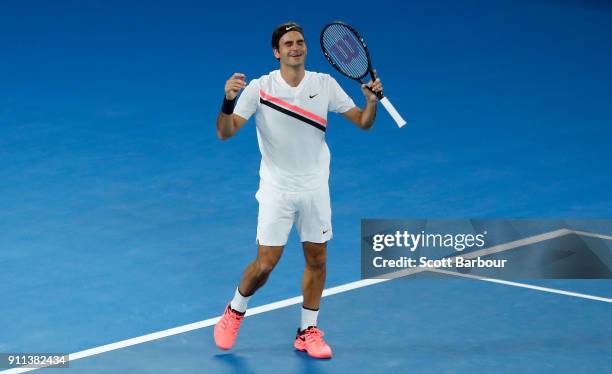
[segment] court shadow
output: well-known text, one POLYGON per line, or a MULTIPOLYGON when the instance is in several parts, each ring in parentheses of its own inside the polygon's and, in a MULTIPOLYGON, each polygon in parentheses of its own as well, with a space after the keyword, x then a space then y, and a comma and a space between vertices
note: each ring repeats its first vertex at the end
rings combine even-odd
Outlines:
POLYGON ((329 373, 329 363, 334 359, 318 359, 310 357, 306 352, 302 352, 294 349, 294 356, 303 363, 300 369, 300 373, 306 374, 310 374, 329 373))
POLYGON ((231 372, 242 373, 255 373, 254 369, 250 367, 246 359, 237 355, 233 353, 221 353, 213 356, 214 359, 219 362, 226 366, 231 372))
POLYGON ((251 345, 240 348, 236 348, 232 351, 238 354, 242 353, 246 355, 253 354, 270 354, 276 356, 286 354, 287 350, 290 349, 290 345, 284 343, 282 344, 255 345, 251 345))

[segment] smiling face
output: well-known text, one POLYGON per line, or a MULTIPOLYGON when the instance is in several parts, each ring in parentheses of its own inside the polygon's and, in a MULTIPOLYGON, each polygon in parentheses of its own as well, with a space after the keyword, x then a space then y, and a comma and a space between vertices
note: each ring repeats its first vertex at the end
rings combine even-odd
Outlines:
POLYGON ((284 65, 291 67, 296 67, 303 66, 305 62, 305 58, 307 54, 307 47, 303 35, 297 31, 290 31, 283 35, 279 41, 278 48, 273 49, 274 55, 280 62, 281 66, 284 65))

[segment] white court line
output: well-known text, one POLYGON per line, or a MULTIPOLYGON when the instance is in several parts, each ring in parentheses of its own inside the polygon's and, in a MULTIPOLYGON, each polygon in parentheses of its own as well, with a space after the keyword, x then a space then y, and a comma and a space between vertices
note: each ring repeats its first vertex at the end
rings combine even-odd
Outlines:
MULTIPOLYGON (((72 361, 148 342, 214 325, 221 318, 219 316, 201 321, 109 344, 69 354, 69 361, 72 361)), ((502 244, 465 254, 463 258, 471 258, 505 251, 519 247, 572 234, 588 236, 611 240, 612 237, 588 232, 565 229, 560 229, 553 231, 502 244)), ((385 274, 386 278, 368 279, 361 280, 323 290, 323 297, 329 296, 372 285, 426 271, 432 271, 444 273, 448 271, 430 267, 404 270, 385 274)), ((524 284, 451 272, 450 274, 502 284, 577 297, 606 302, 612 302, 612 299, 524 284)), ((247 311, 245 317, 251 316, 297 304, 302 303, 302 296, 298 296, 252 308, 247 311)), ((18 368, 1 371, 0 374, 15 374, 38 370, 39 368, 18 368)))
POLYGON ((439 269, 430 269, 429 271, 467 278, 485 281, 495 283, 518 287, 531 289, 546 292, 570 296, 587 299, 612 303, 612 299, 603 297, 557 289, 544 287, 521 283, 491 278, 468 274, 464 274, 452 271, 439 269))
POLYGON ((584 231, 576 230, 572 230, 572 233, 576 234, 580 236, 584 236, 591 237, 608 240, 612 240, 612 236, 608 235, 601 234, 588 232, 584 231))
MULTIPOLYGON (((220 318, 220 316, 197 322, 133 338, 128 339, 105 345, 69 354, 69 362, 88 357, 156 340, 211 326, 217 323, 220 318)), ((372 285, 391 280, 389 279, 365 279, 326 289, 323 292, 323 297, 329 296, 372 285)), ((250 308, 245 315, 245 317, 251 316, 294 305, 302 303, 302 296, 298 296, 256 307, 250 308)), ((0 374, 9 374, 23 373, 40 369, 42 368, 15 368, 0 372, 0 374)))

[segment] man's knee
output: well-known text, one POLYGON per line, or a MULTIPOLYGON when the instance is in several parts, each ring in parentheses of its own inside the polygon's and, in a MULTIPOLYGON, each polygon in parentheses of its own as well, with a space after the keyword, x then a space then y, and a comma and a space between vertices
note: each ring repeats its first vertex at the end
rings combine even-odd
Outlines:
POLYGON ((259 276, 268 276, 273 270, 276 265, 277 261, 272 260, 268 259, 258 259, 256 263, 257 265, 257 272, 259 276))
POLYGON ((282 253, 282 247, 278 248, 272 247, 265 247, 261 246, 257 257, 256 264, 258 275, 262 276, 266 276, 270 274, 280 260, 282 253))
POLYGON ((310 269, 317 270, 324 269, 326 265, 326 247, 325 243, 317 244, 319 243, 304 243, 304 253, 306 264, 310 269))
POLYGON ((307 256, 306 259, 306 265, 311 269, 316 270, 320 270, 325 268, 326 266, 326 256, 324 255, 317 255, 315 256, 307 256))

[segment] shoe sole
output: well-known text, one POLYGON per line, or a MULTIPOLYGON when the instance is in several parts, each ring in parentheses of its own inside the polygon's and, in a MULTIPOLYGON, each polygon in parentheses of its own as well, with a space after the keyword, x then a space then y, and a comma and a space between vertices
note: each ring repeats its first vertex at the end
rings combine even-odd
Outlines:
POLYGON ((294 348, 298 351, 307 353, 308 355, 308 356, 319 359, 328 359, 332 358, 332 354, 328 355, 322 355, 320 356, 314 355, 307 351, 307 349, 303 347, 296 342, 294 344, 294 348))

